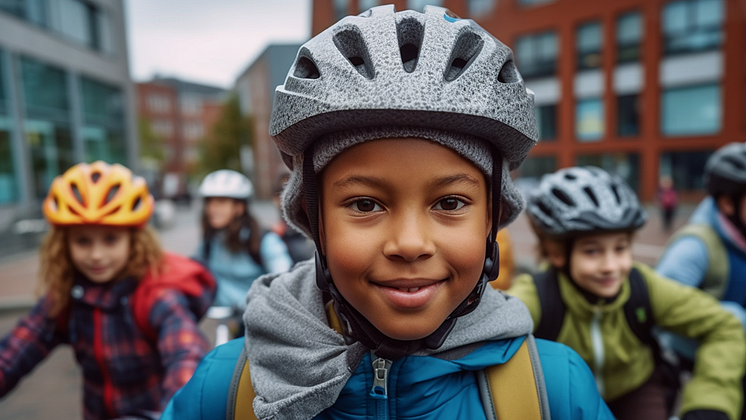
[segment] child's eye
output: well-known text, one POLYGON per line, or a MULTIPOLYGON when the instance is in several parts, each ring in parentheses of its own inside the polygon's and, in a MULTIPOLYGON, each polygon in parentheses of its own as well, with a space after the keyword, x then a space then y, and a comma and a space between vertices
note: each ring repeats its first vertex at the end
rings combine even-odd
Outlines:
POLYGON ((351 203, 350 206, 354 211, 359 212, 367 213, 368 212, 380 211, 382 210, 381 206, 374 201, 370 199, 360 199, 351 203))
POLYGON ((105 243, 110 245, 115 243, 118 242, 119 238, 117 235, 111 234, 109 234, 104 237, 104 239, 105 243))
POLYGON ((451 211, 455 211, 460 209, 467 204, 463 201, 454 197, 448 197, 441 200, 435 205, 435 209, 438 210, 451 211))
POLYGON ((87 246, 91 244, 91 239, 87 237, 76 237, 78 238, 74 238, 73 241, 76 245, 83 246, 87 246))

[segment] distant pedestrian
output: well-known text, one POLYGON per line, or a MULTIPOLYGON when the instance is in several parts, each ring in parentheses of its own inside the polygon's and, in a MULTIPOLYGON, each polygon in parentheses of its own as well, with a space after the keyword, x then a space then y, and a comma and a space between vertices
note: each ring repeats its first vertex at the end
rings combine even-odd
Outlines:
POLYGON ((201 265, 186 258, 163 252, 154 232, 146 225, 153 211, 153 199, 144 180, 119 164, 110 165, 101 161, 91 164, 79 163, 54 180, 43 206, 44 214, 52 227, 41 246, 40 287, 43 296, 34 307, 0 343, 0 396, 10 392, 24 375, 28 374, 59 344, 71 344, 84 377, 83 411, 85 420, 117 418, 127 416, 157 416, 174 393, 188 381, 209 347, 197 324, 214 298, 215 286, 213 278, 201 265))
POLYGON ((660 178, 659 189, 657 195, 657 199, 660 204, 664 230, 667 232, 671 230, 673 220, 678 204, 678 197, 673 185, 673 179, 669 176, 664 176, 660 178))

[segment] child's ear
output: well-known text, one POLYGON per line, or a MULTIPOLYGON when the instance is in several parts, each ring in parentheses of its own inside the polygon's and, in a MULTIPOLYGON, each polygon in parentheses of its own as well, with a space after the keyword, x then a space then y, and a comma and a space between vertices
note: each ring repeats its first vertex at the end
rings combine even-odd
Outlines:
POLYGON ((565 267, 566 262, 566 258, 563 244, 558 243, 554 241, 548 240, 545 244, 547 259, 552 266, 560 269, 565 267))
POLYGON ((720 195, 716 200, 716 204, 719 210, 723 213, 728 216, 733 216, 735 213, 735 207, 732 198, 725 195, 720 195))

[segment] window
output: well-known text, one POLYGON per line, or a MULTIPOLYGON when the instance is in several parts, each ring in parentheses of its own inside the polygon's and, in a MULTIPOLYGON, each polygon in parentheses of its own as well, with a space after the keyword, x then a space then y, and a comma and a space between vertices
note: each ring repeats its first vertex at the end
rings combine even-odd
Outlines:
POLYGON ((65 72, 58 68, 46 65, 31 59, 21 58, 21 64, 23 91, 27 114, 31 116, 51 119, 59 121, 68 122, 69 118, 68 86, 65 72))
POLYGON ((557 105, 555 104, 548 105, 536 106, 536 115, 539 132, 539 139, 544 141, 556 139, 556 113, 557 105))
POLYGON ((172 137, 174 132, 172 123, 170 121, 160 120, 153 121, 151 126, 154 133, 159 136, 164 138, 168 138, 172 137))
POLYGON ((516 62, 522 75, 525 79, 546 76, 554 75, 556 71, 556 65, 558 50, 557 38, 556 33, 552 31, 533 35, 524 36, 517 39, 515 46, 515 50, 516 62))
POLYGON ((578 56, 577 61, 578 69, 590 69, 600 67, 602 63, 601 54, 601 49, 603 37, 600 22, 592 22, 580 26, 577 30, 576 47, 578 56))
POLYGON ((519 175, 515 181, 516 187, 523 193, 524 197, 538 186, 540 178, 544 175, 553 172, 557 169, 556 158, 553 156, 528 156, 517 170, 519 175))
POLYGON ((721 127, 721 89, 719 85, 711 84, 664 90, 662 94, 661 131, 665 136, 679 136, 713 134, 719 132, 721 127))
POLYGON ((588 142, 600 140, 603 136, 604 132, 604 108, 602 99, 587 99, 585 100, 578 100, 576 107, 576 137, 583 142, 588 142))
POLYGON ((181 111, 183 115, 192 116, 199 115, 201 111, 202 107, 202 103, 200 98, 192 96, 186 96, 182 97, 180 101, 181 111))
POLYGON ((203 137, 205 133, 204 134, 204 129, 202 124, 197 122, 190 122, 185 124, 184 131, 184 137, 188 140, 193 140, 191 141, 197 140, 203 137))
POLYGON ((334 8, 334 12, 336 20, 338 20, 348 15, 348 4, 349 0, 333 0, 334 8))
POLYGON ((7 114, 9 107, 7 101, 8 101, 7 96, 6 89, 5 76, 4 78, 5 70, 4 53, 0 50, 0 114, 7 114))
POLYGON ((80 83, 83 111, 83 119, 84 125, 83 129, 84 147, 87 161, 103 160, 112 163, 126 163, 125 129, 123 98, 120 88, 81 76, 80 83))
POLYGON ((48 26, 47 11, 46 12, 47 0, 0 0, 0 11, 8 13, 42 27, 48 26))
POLYGON ((621 63, 628 62, 638 61, 641 55, 641 43, 643 32, 641 15, 636 12, 621 15, 617 20, 616 42, 617 44, 617 62, 621 63))
POLYGON ((518 0, 519 4, 523 6, 536 6, 557 1, 555 0, 518 0))
POLYGON ((714 151, 712 150, 705 151, 683 152, 672 152, 662 153, 659 161, 660 175, 670 175, 677 189, 688 190, 701 190, 705 189, 704 180, 704 170, 707 160, 714 151))
POLYGON ((671 2, 665 5, 662 15, 662 24, 665 54, 675 54, 711 50, 719 48, 723 41, 723 33, 722 28, 724 17, 724 6, 722 0, 685 0, 671 2))
POLYGON ((5 83, 5 72, 4 53, 0 50, 0 206, 18 201, 19 197, 13 157, 13 147, 11 138, 12 128, 12 120, 8 115, 8 108, 6 104, 5 83))
POLYGON ((380 5, 379 0, 358 0, 358 7, 360 12, 362 12, 366 11, 371 8, 380 5))
POLYGON ((634 191, 639 191, 640 173, 640 163, 639 155, 635 153, 621 152, 617 153, 611 153, 595 155, 581 155, 577 157, 576 162, 577 166, 598 166, 611 174, 615 174, 621 177, 634 191))
POLYGON ((467 0, 468 13, 470 17, 476 17, 485 15, 489 13, 493 10, 496 0, 467 0))
POLYGON ((630 95, 622 95, 617 97, 617 134, 620 136, 637 136, 639 133, 639 95, 635 94, 630 95))
POLYGON ((407 0, 407 9, 423 12, 425 4, 426 5, 442 6, 443 0, 407 0))
POLYGON ((77 0, 60 0, 59 8, 60 12, 60 30, 62 34, 74 41, 87 46, 92 46, 93 42, 93 29, 91 26, 91 20, 89 16, 91 11, 89 6, 77 0))
POLYGON ((156 113, 167 113, 171 111, 171 103, 168 97, 164 95, 155 93, 149 95, 147 100, 149 111, 156 113))

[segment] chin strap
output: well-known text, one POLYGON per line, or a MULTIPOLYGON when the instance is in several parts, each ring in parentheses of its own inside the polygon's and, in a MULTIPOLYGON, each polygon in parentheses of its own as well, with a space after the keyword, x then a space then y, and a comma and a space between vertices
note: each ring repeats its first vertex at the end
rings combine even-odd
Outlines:
POLYGON ((391 360, 396 360, 425 349, 436 349, 442 346, 455 324, 457 318, 468 314, 476 309, 489 282, 497 278, 499 271, 499 248, 495 239, 500 217, 502 182, 502 158, 492 146, 492 158, 493 162, 491 182, 492 187, 491 202, 492 227, 487 239, 485 260, 480 278, 472 292, 446 319, 437 330, 425 338, 414 340, 396 340, 385 335, 348 303, 335 286, 328 268, 325 256, 320 253, 321 248, 319 230, 319 194, 313 162, 313 144, 304 153, 303 172, 303 194, 310 225, 316 246, 315 261, 317 287, 331 296, 348 344, 357 341, 369 348, 378 356, 391 360))

